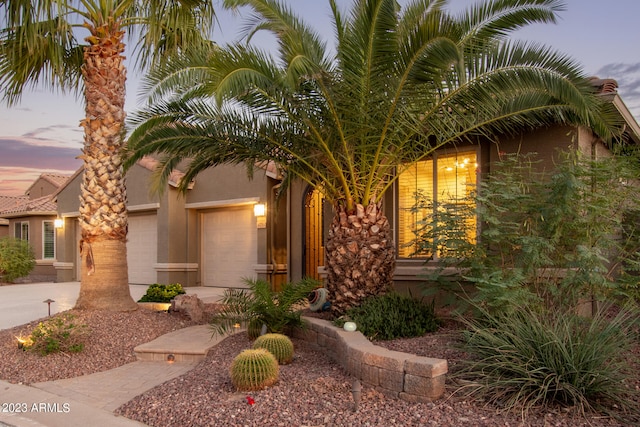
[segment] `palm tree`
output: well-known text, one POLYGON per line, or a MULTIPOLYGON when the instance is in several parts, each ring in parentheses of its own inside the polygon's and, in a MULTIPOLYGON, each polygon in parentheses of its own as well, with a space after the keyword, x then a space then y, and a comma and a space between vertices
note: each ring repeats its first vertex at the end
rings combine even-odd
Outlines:
POLYGON ((0 3, 4 27, 0 31, 0 88, 4 101, 11 105, 19 101, 25 87, 43 83, 47 86, 77 93, 84 89, 86 117, 81 122, 84 132, 84 147, 81 157, 84 162, 84 173, 81 185, 80 221, 81 229, 81 286, 76 308, 87 309, 135 310, 137 306, 129 293, 126 248, 127 224, 126 198, 121 155, 124 141, 125 101, 124 28, 136 31, 138 58, 137 65, 143 68, 176 52, 184 45, 194 45, 205 41, 214 18, 209 1, 133 0, 6 0, 0 3))
POLYGON ((327 287, 334 309, 340 313, 368 296, 386 292, 391 287, 395 264, 395 250, 389 223, 382 209, 382 197, 403 170, 447 144, 521 131, 551 123, 578 123, 590 126, 605 138, 610 136, 603 107, 575 63, 547 47, 506 40, 507 33, 533 22, 553 22, 562 4, 555 0, 515 0, 485 1, 454 17, 445 11, 446 0, 412 0, 402 9, 396 0, 356 0, 346 16, 339 11, 336 0, 329 0, 336 38, 335 55, 312 29, 283 4, 275 0, 225 0, 225 7, 247 6, 253 9, 244 40, 212 52, 186 55, 151 74, 146 82, 151 102, 131 120, 136 127, 129 140, 132 152, 129 163, 146 154, 163 153, 158 182, 165 180, 173 167, 186 160, 186 183, 204 169, 220 164, 274 161, 284 174, 283 189, 297 178, 319 189, 333 205, 335 213, 326 244, 327 287), (278 41, 276 56, 251 46, 251 37, 260 30, 270 31, 278 41))

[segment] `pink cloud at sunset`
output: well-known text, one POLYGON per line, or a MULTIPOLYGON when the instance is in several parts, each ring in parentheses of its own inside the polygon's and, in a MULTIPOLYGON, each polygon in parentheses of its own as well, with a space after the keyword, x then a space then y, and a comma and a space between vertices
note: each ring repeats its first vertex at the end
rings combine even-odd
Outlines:
POLYGON ((47 172, 67 175, 71 175, 82 165, 82 161, 75 158, 82 153, 79 148, 60 147, 30 144, 20 139, 0 138, 0 195, 22 195, 41 173, 47 172))

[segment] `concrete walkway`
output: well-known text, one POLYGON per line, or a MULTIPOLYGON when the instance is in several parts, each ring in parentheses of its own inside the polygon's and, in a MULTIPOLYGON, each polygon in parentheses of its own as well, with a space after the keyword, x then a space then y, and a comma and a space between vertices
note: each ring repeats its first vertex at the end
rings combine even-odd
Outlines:
MULTIPOLYGON (((31 427, 78 427, 86 425, 123 427, 144 425, 112 413, 118 407, 150 389, 191 370, 206 354, 209 349, 220 341, 221 337, 212 338, 208 325, 200 325, 172 332, 135 348, 138 361, 107 371, 74 378, 34 384, 30 386, 12 384, 0 380, 0 426, 31 427), (172 354, 175 361, 171 363, 167 361, 168 354, 172 354)), ((0 330, 48 316, 46 304, 41 302, 48 298, 62 302, 56 307, 52 304, 51 314, 71 308, 75 303, 79 290, 79 283, 13 285, 0 287, 0 330), (12 320, 6 312, 17 313, 15 307, 22 307, 20 321, 12 320), (43 305, 46 311, 42 315, 43 305)), ((214 302, 219 300, 224 290, 219 288, 186 288, 187 294, 195 294, 206 302, 214 302)), ((145 293, 147 286, 133 285, 131 289, 132 297, 137 300, 145 293)))

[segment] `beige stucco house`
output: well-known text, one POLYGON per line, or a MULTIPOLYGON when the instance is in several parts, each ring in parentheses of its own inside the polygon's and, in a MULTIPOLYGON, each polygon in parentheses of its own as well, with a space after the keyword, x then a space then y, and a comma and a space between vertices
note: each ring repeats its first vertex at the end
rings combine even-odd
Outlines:
POLYGON ((69 178, 69 176, 50 173, 43 173, 27 190, 23 196, 0 196, 0 237, 9 236, 27 240, 33 248, 36 260, 36 266, 29 276, 31 281, 50 281, 57 279, 57 273, 54 266, 57 256, 55 221, 57 217, 57 209, 55 201, 55 194, 69 178))
MULTIPOLYGON (((275 197, 280 181, 274 169, 268 166, 256 165, 253 179, 248 179, 244 165, 228 165, 212 168, 200 174, 183 196, 175 189, 182 175, 177 170, 161 196, 150 191, 155 163, 153 159, 144 159, 129 170, 126 178, 129 216, 128 255, 129 279, 131 283, 180 283, 187 286, 243 287, 245 278, 265 278, 275 285, 307 276, 321 277, 324 260, 323 244, 331 217, 331 207, 324 203, 318 193, 301 183, 294 184, 278 201, 275 197), (264 217, 253 209, 266 206, 264 217)), ((435 197, 455 196, 480 180, 483 175, 491 173, 492 164, 502 152, 535 151, 544 163, 551 166, 559 149, 576 147, 593 157, 606 155, 608 149, 589 129, 560 126, 555 126, 491 142, 479 140, 443 149, 403 174, 393 189, 386 194, 383 207, 394 228, 395 243, 398 247, 395 280, 399 289, 421 282, 418 276, 424 274, 425 260, 413 255, 410 246, 412 220, 406 216, 412 202, 410 196, 418 189, 428 190, 435 197)), ((64 227, 57 230, 57 260, 54 265, 58 281, 78 280, 80 276, 78 264, 80 170, 56 195, 58 216, 64 220, 64 227)), ((626 124, 625 136, 630 143, 640 143, 640 127, 618 95, 614 81, 594 79, 594 83, 616 108, 626 124)))

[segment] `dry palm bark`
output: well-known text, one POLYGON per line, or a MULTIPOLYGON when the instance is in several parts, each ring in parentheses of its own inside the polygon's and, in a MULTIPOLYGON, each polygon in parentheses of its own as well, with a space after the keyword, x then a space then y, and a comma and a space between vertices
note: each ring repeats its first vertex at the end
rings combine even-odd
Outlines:
POLYGON ((326 284, 333 311, 338 314, 342 314, 350 307, 359 305, 367 297, 386 293, 392 285, 395 266, 395 249, 392 238, 390 224, 380 205, 373 202, 366 207, 357 203, 355 212, 350 213, 341 205, 336 206, 337 213, 334 217, 330 227, 326 247, 327 278, 326 284))
POLYGON ((80 247, 82 284, 76 308, 87 309, 106 309, 124 311, 137 309, 137 305, 130 295, 128 280, 126 243, 127 231, 126 191, 123 176, 121 153, 124 144, 125 96, 126 71, 123 61, 124 44, 122 40, 124 35, 115 21, 111 19, 102 25, 95 27, 85 24, 92 34, 86 40, 90 43, 84 50, 83 76, 85 85, 86 117, 81 123, 85 133, 83 153, 84 173, 81 185, 80 219, 81 235, 80 247))

